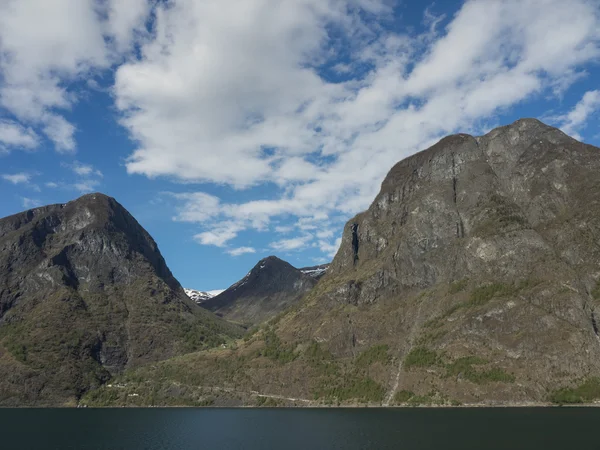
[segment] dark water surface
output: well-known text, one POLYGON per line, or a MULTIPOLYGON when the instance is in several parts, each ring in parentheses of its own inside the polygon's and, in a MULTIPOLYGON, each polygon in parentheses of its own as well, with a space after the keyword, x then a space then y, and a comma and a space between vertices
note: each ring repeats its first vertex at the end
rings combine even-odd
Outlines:
POLYGON ((128 450, 189 449, 395 449, 405 450, 420 449, 448 450, 521 449, 533 450, 600 449, 600 408, 588 408, 408 409, 152 409, 0 409, 0 450, 33 449, 124 449, 128 450))

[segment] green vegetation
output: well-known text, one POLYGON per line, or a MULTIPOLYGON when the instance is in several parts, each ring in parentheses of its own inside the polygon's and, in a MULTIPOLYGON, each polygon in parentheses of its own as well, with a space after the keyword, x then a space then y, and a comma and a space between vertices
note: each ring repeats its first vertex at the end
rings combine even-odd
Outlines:
POLYGON ((478 287, 472 291, 465 306, 480 306, 485 304, 495 297, 504 297, 513 296, 524 290, 532 288, 541 283, 538 280, 526 279, 514 284, 494 283, 478 287))
POLYGON ((389 348, 390 347, 386 344, 382 345, 376 345, 366 350, 359 355, 356 360, 356 365, 359 367, 366 367, 371 365, 377 362, 381 362, 383 364, 387 364, 390 362, 391 358, 388 352, 389 348))
POLYGON ((449 287, 448 292, 449 295, 453 295, 458 293, 464 291, 468 285, 468 279, 463 279, 461 280, 455 281, 451 283, 449 287))
POLYGON ((456 402, 449 400, 446 396, 435 390, 431 390, 429 393, 421 395, 416 394, 410 391, 403 390, 396 393, 394 397, 395 403, 400 404, 407 404, 410 406, 421 406, 440 405, 455 404, 456 402))
POLYGON ((329 350, 323 349, 319 343, 315 341, 311 341, 311 342, 304 352, 304 358, 313 366, 321 363, 325 361, 329 361, 333 360, 333 356, 329 350))
POLYGON ((472 234, 476 236, 487 236, 497 234, 506 230, 511 226, 521 228, 528 228, 529 224, 520 211, 518 207, 507 199, 497 194, 494 194, 489 197, 490 202, 486 206, 489 213, 488 217, 480 223, 472 230, 472 234))
POLYGON ((598 281, 595 286, 591 293, 592 297, 596 300, 600 300, 600 281, 598 281))
POLYGON ((510 374, 499 368, 494 368, 487 370, 476 370, 473 366, 486 364, 487 360, 474 356, 470 356, 457 359, 453 362, 446 365, 446 377, 461 376, 474 383, 481 384, 489 382, 496 382, 513 383, 515 379, 514 375, 510 374))
POLYGON ((5 345, 6 349, 12 354, 14 358, 20 362, 25 363, 27 360, 27 348, 25 345, 18 343, 14 340, 10 339, 5 345))
POLYGON ((492 284, 479 287, 473 290, 470 295, 466 306, 480 306, 485 304, 493 298, 497 296, 506 296, 511 294, 513 290, 511 286, 501 283, 492 283, 492 284))
POLYGON ((383 401, 385 394, 385 388, 372 379, 355 372, 345 374, 340 377, 328 377, 321 381, 320 385, 313 391, 314 399, 324 399, 326 403, 330 403, 351 400, 356 400, 363 403, 383 401))
POLYGON ((590 403, 596 400, 600 399, 600 377, 595 377, 587 380, 577 387, 573 388, 564 388, 554 391, 550 396, 550 401, 557 404, 575 404, 590 403))
POLYGON ((395 393, 394 399, 395 403, 399 404, 406 403, 412 398, 416 395, 411 391, 406 390, 402 390, 395 393))
POLYGON ((404 360, 404 368, 419 367, 423 368, 428 367, 434 366, 440 364, 441 358, 436 351, 428 349, 424 347, 415 347, 407 355, 404 360))
POLYGON ((182 340, 183 352, 191 352, 206 348, 215 347, 223 344, 226 342, 223 336, 219 334, 219 328, 210 323, 192 322, 190 323, 182 323, 179 327, 179 332, 182 340))
POLYGON ((447 331, 439 328, 441 325, 441 321, 436 325, 435 330, 426 332, 420 335, 418 339, 414 342, 418 346, 425 346, 433 343, 440 338, 447 334, 447 331))
POLYGON ((258 326, 254 326, 250 328, 243 337, 244 342, 249 342, 256 334, 260 329, 260 327, 258 326))
POLYGON ((256 402, 256 406, 261 407, 275 407, 279 406, 279 402, 275 399, 270 397, 258 396, 256 402))
POLYGON ((268 328, 265 332, 264 336, 265 346, 261 351, 261 355, 279 363, 288 363, 296 359, 299 355, 294 352, 294 347, 284 345, 272 328, 268 328))
POLYGON ((321 376, 334 376, 338 374, 338 366, 335 364, 333 356, 329 350, 325 349, 316 341, 311 341, 310 345, 307 348, 304 353, 304 358, 307 362, 309 366, 316 370, 317 374, 321 376))

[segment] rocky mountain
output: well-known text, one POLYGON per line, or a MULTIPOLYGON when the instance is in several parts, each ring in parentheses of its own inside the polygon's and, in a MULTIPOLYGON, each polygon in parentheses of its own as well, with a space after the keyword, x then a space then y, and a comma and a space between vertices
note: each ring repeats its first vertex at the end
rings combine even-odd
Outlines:
MULTIPOLYGON (((159 369, 142 368, 133 374, 151 382, 162 399, 169 388, 160 375, 166 371, 192 395, 217 404, 359 404, 541 404, 551 402, 593 402, 600 398, 600 149, 580 142, 536 120, 524 118, 479 137, 462 134, 448 136, 430 148, 399 162, 390 170, 370 208, 347 222, 340 247, 326 274, 296 307, 249 337, 237 348, 221 352, 217 358, 201 352, 163 363, 159 369), (194 371, 192 380, 184 375, 194 371)), ((123 395, 115 403, 128 404, 123 395)))
POLYGON ((183 353, 219 344, 239 334, 239 329, 222 321, 190 301, 168 268, 153 239, 127 211, 112 198, 97 193, 84 196, 72 202, 36 208, 0 220, 0 405, 51 405, 74 404, 83 393, 102 384, 124 370, 183 353))
POLYGON ((225 291, 224 290, 202 291, 191 289, 184 289, 185 294, 193 301, 197 304, 200 304, 207 300, 208 300, 225 291))
POLYGON ((301 268, 297 270, 299 270, 303 273, 312 277, 318 280, 323 277, 326 273, 329 266, 329 263, 325 264, 314 266, 301 268))
POLYGON ((274 256, 270 256, 259 261, 253 269, 242 279, 220 294, 203 302, 201 306, 228 320, 248 325, 254 325, 274 317, 288 307, 294 304, 315 285, 317 279, 323 268, 307 268, 307 273, 274 256))

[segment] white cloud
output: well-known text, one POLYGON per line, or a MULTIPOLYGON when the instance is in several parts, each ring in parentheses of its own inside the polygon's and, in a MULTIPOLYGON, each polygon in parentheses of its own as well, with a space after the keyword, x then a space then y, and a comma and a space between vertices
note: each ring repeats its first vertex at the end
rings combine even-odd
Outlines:
POLYGON ((61 153, 67 153, 74 152, 76 147, 74 136, 76 130, 75 126, 67 121, 64 117, 54 114, 45 114, 42 116, 44 122, 43 131, 48 138, 53 142, 57 151, 61 153))
POLYGON ((186 202, 180 210, 175 220, 186 222, 205 222, 219 214, 221 210, 220 200, 216 197, 202 192, 198 192, 194 193, 172 194, 176 199, 186 202))
POLYGON ((100 180, 85 179, 75 183, 70 186, 81 193, 87 193, 95 191, 100 184, 100 180))
MULTIPOLYGON (((72 81, 92 78, 98 71, 116 65, 115 83, 112 89, 121 122, 137 145, 127 160, 127 172, 185 182, 212 182, 240 189, 272 182, 279 188, 278 196, 234 203, 200 192, 175 195, 181 207, 176 220, 198 223, 203 230, 194 237, 200 243, 224 247, 244 229, 267 230, 273 220, 296 218, 298 230, 321 232, 303 245, 316 245, 325 253, 335 246, 323 232, 334 226, 328 217, 347 216, 369 206, 388 170, 395 162, 428 146, 446 134, 458 131, 480 132, 480 125, 502 111, 535 96, 560 95, 585 75, 585 66, 600 59, 600 3, 586 0, 467 1, 453 17, 447 19, 427 9, 422 20, 426 29, 420 34, 398 28, 386 29, 393 2, 386 0, 298 0, 290 3, 273 0, 178 0, 168 2, 97 0, 21 0, 0 2, 0 104, 21 121, 15 139, 33 145, 36 130, 53 141, 58 152, 75 150, 75 128, 61 115, 78 101, 72 81), (145 32, 145 23, 153 6, 155 14, 152 33, 145 32), (332 82, 325 74, 329 71, 348 81, 332 82), (135 42, 142 44, 137 52, 132 51, 135 42)), ((582 127, 597 101, 589 97, 563 119, 563 129, 576 131, 582 127)), ((79 189, 90 189, 96 181, 79 183, 79 189)))
POLYGON ((148 17, 151 5, 149 0, 107 0, 107 11, 108 19, 107 26, 109 35, 112 39, 118 52, 126 52, 130 50, 136 34, 144 36, 146 35, 144 24, 148 17))
POLYGON ((312 239, 312 235, 305 235, 294 238, 278 240, 270 244, 270 247, 276 250, 283 251, 297 250, 306 248, 308 244, 312 239))
POLYGON ((554 122, 559 123, 561 128, 565 133, 570 135, 581 141, 581 136, 577 133, 580 129, 584 128, 590 116, 596 113, 600 108, 600 90, 593 90, 585 93, 582 98, 571 111, 564 115, 551 118, 554 122))
POLYGON ((228 242, 236 237, 239 232, 243 230, 243 227, 236 223, 232 222, 220 222, 213 229, 195 235, 194 238, 197 242, 203 245, 213 245, 219 247, 225 247, 228 242))
POLYGON ((59 184, 54 182, 49 182, 45 183, 45 186, 49 188, 58 188, 59 186, 59 184))
POLYGON ((11 183, 16 185, 19 184, 27 184, 31 181, 32 175, 28 173, 22 172, 21 173, 9 174, 3 174, 2 177, 5 180, 11 183))
MULTIPOLYGON (((139 145, 127 162, 127 171, 152 177, 164 176, 185 181, 224 183, 239 188, 275 181, 282 189, 280 197, 232 204, 204 194, 178 197, 183 205, 179 219, 199 222, 208 230, 199 241, 222 244, 244 228, 266 229, 273 218, 292 215, 301 220, 318 212, 348 215, 368 207, 388 169, 399 160, 434 143, 438 138, 456 131, 478 132, 482 121, 533 96, 563 91, 581 76, 583 64, 598 61, 600 33, 599 4, 585 0, 467 1, 442 30, 442 18, 428 10, 424 19, 428 29, 421 35, 385 30, 373 24, 389 14, 384 1, 350 2, 327 0, 299 0, 289 7, 269 0, 227 1, 196 2, 183 0, 169 8, 158 6, 155 37, 145 42, 140 56, 117 69, 114 92, 123 123, 139 145), (339 61, 336 44, 328 33, 331 26, 353 43, 349 60, 339 61), (348 81, 331 84, 318 68, 323 62, 333 63, 337 72, 349 77, 348 81), (370 68, 358 80, 349 69, 367 62, 370 68), (355 10, 359 7, 369 7, 375 15, 364 21, 355 10), (217 229, 220 219, 236 224, 235 231, 217 229)), ((321 229, 322 224, 308 221, 305 228, 321 229)), ((324 251, 335 245, 324 240, 324 251)))
POLYGON ((227 250, 225 252, 233 256, 239 256, 245 254, 256 253, 256 250, 252 247, 237 247, 239 248, 235 248, 227 250))
POLYGON ((6 148, 23 148, 29 150, 35 149, 39 144, 39 138, 35 132, 30 128, 26 128, 13 121, 5 120, 0 120, 0 146, 4 146, 6 148))
POLYGON ((21 197, 22 205, 24 208, 29 209, 37 207, 41 205, 42 203, 38 200, 25 197, 21 197))
POLYGON ((76 175, 76 180, 74 183, 62 182, 52 182, 46 183, 46 187, 55 188, 59 187, 76 190, 82 193, 88 193, 96 190, 101 184, 101 178, 103 178, 103 173, 92 165, 75 160, 75 162, 69 163, 64 162, 60 165, 70 170, 76 175))
POLYGON ((282 234, 286 234, 291 232, 294 231, 295 227, 291 226, 276 226, 275 228, 275 232, 282 234))
POLYGON ((334 233, 335 232, 331 229, 325 229, 327 230, 322 230, 315 233, 317 237, 321 239, 325 239, 333 237, 334 233))
POLYGON ((320 240, 318 244, 321 251, 322 252, 326 255, 332 258, 334 257, 338 250, 341 244, 341 237, 339 237, 332 243, 329 242, 324 240, 320 240))
POLYGON ((71 152, 75 150, 75 127, 61 115, 61 110, 70 110, 77 100, 77 94, 72 87, 73 81, 88 77, 95 71, 105 69, 120 58, 121 53, 131 50, 132 40, 143 36, 143 23, 150 10, 149 2, 138 0, 119 1, 115 0, 100 1, 94 0, 8 0, 0 2, 0 105, 23 122, 39 128, 54 145, 58 152, 71 152))
POLYGON ((62 166, 70 169, 77 175, 83 177, 104 177, 101 171, 94 168, 93 165, 89 164, 82 163, 78 161, 74 161, 72 164, 66 163, 62 163, 62 166))

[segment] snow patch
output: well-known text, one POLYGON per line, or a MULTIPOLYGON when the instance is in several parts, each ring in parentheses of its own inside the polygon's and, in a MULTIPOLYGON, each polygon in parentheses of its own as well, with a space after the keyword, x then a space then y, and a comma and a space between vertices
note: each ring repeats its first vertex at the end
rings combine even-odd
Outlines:
POLYGON ((186 295, 193 301, 198 304, 200 304, 218 295, 224 291, 224 290, 199 291, 197 290, 184 288, 186 295))

